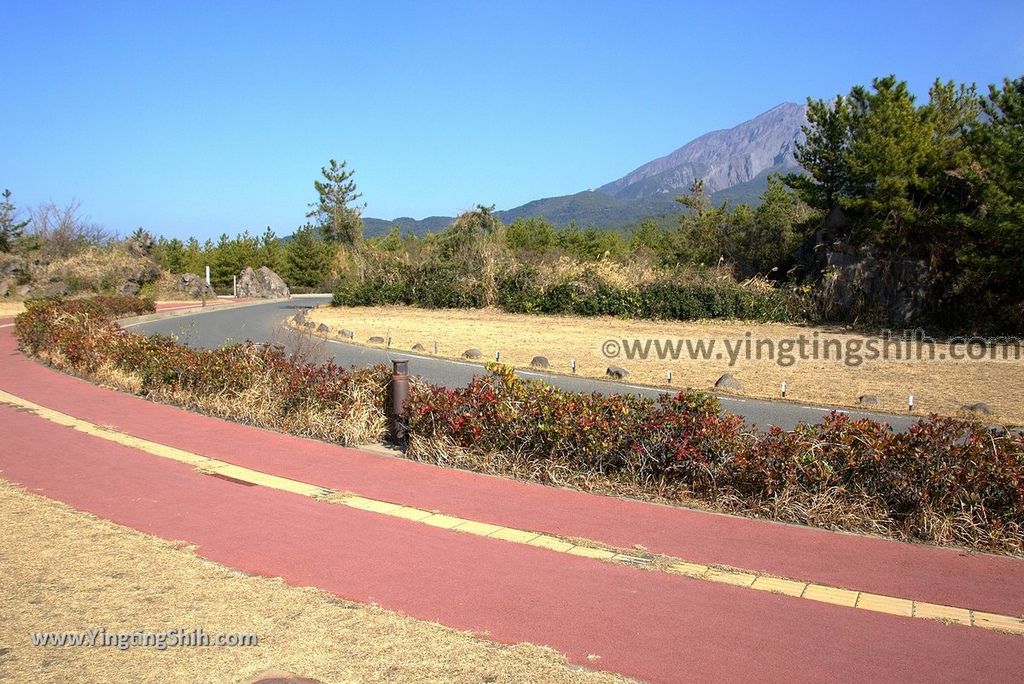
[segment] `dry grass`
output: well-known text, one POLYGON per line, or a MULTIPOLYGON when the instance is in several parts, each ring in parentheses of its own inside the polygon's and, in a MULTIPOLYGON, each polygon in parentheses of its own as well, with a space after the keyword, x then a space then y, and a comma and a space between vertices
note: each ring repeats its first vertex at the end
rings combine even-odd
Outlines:
POLYGON ((821 340, 835 339, 844 345, 861 337, 841 331, 781 324, 750 324, 739 322, 665 322, 559 316, 509 314, 495 310, 429 310, 394 306, 314 309, 308 319, 355 331, 355 342, 366 345, 369 337, 377 335, 392 338, 392 348, 406 350, 419 342, 432 354, 434 339, 439 343, 439 356, 458 358, 467 348, 479 348, 487 361, 500 349, 502 363, 527 368, 534 355, 546 356, 556 372, 569 372, 570 359, 577 359, 577 374, 602 378, 609 364, 621 365, 631 372, 630 383, 664 386, 667 371, 672 370, 674 387, 710 388, 721 374, 729 371, 744 383, 744 396, 778 398, 781 383, 786 381, 790 401, 855 407, 860 394, 878 395, 880 411, 906 412, 908 394, 914 394, 916 414, 959 415, 962 406, 983 401, 995 411, 992 419, 1014 424, 1024 424, 1024 361, 935 362, 875 361, 854 368, 835 361, 799 361, 788 369, 770 361, 740 360, 730 369, 727 359, 673 361, 609 359, 602 354, 602 343, 608 340, 658 339, 665 340, 690 339, 742 340, 748 331, 754 339, 811 338, 817 331, 821 340))
POLYGON ((0 680, 44 682, 245 682, 269 670, 281 670, 327 682, 540 682, 608 682, 624 680, 609 675, 575 669, 553 650, 528 644, 504 647, 434 623, 422 622, 375 607, 347 602, 317 590, 290 587, 277 580, 249 576, 200 559, 186 548, 95 518, 0 480, 0 519, 4 533, 0 538, 0 599, 4 608, 0 629, 0 680), (156 649, 137 647, 122 651, 115 648, 31 647, 31 632, 80 630, 101 627, 109 632, 201 628, 207 633, 250 632, 259 635, 257 647, 156 649))
POLYGON ((17 301, 0 301, 0 318, 6 318, 16 316, 24 311, 24 306, 23 302, 17 301))

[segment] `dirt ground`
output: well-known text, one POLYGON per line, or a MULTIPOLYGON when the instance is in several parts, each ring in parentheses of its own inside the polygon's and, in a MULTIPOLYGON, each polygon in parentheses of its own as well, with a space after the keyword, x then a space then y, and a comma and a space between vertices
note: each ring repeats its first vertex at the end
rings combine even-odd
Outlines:
MULTIPOLYGON (((619 365, 631 373, 627 382, 665 387, 669 370, 672 374, 671 387, 710 389, 723 373, 731 373, 743 383, 742 397, 779 398, 783 381, 787 386, 787 399, 797 402, 854 407, 862 395, 876 395, 880 404, 868 407, 893 412, 907 412, 909 395, 914 395, 914 414, 964 415, 963 406, 984 401, 995 413, 985 420, 1024 425, 1024 351, 1019 347, 995 347, 996 354, 1008 353, 1010 360, 984 360, 906 361, 906 345, 899 344, 903 359, 865 360, 864 336, 839 330, 778 324, 751 324, 740 322, 669 322, 511 314, 492 309, 474 310, 429 310, 394 306, 390 307, 324 308, 311 311, 310 319, 331 326, 333 338, 342 339, 335 329, 346 328, 355 332, 354 343, 367 344, 371 336, 391 337, 391 347, 407 351, 419 342, 432 356, 436 339, 439 357, 459 358, 468 348, 478 348, 483 354, 481 361, 492 361, 499 350, 502 362, 526 369, 534 356, 546 356, 553 371, 569 373, 572 358, 577 362, 577 374, 603 378, 609 365, 619 365), (671 341, 678 351, 678 341, 714 341, 711 358, 691 358, 685 350, 675 359, 658 360, 653 344, 647 359, 627 358, 623 350, 636 340, 671 341), (802 335, 808 357, 818 342, 819 359, 800 360, 797 343, 802 335), (621 353, 611 358, 603 351, 608 342, 621 353), (781 353, 780 343, 794 345, 787 355, 781 353), (830 345, 828 361, 823 358, 826 342, 830 345), (748 338, 752 352, 748 359, 745 351, 748 338), (795 362, 787 366, 779 362, 790 358, 795 362), (761 344, 761 359, 757 360, 758 340, 761 344), (729 356, 739 353, 731 366, 729 356)), ((935 357, 951 354, 948 344, 934 344, 935 357)), ((896 355, 895 344, 888 353, 896 355)))
POLYGON ((435 624, 414 620, 376 607, 344 601, 317 590, 288 587, 279 580, 249 576, 198 558, 191 550, 88 515, 0 480, 0 606, 0 680, 19 682, 248 682, 269 671, 282 671, 327 682, 622 682, 620 678, 572 667, 554 650, 527 644, 504 646, 435 624), (152 647, 33 647, 32 632, 75 631, 105 627, 107 633, 201 628, 205 633, 256 633, 259 646, 156 649, 152 647))

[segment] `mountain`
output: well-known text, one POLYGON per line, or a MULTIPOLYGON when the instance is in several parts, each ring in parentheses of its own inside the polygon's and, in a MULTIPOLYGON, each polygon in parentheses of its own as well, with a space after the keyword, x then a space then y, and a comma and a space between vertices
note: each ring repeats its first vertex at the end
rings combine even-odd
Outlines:
MULTIPOLYGON (((678 213, 681 207, 674 198, 689 192, 695 179, 704 179, 705 189, 716 203, 728 198, 731 203, 755 203, 767 185, 769 174, 794 172, 800 169, 793 156, 796 141, 802 137, 801 127, 807 123, 805 106, 792 103, 783 103, 752 119, 729 129, 715 131, 702 135, 667 155, 643 164, 626 175, 599 188, 568 195, 540 199, 496 214, 506 225, 517 218, 543 217, 560 227, 574 221, 580 225, 607 228, 621 227, 650 216, 678 213)), ((388 221, 377 219, 364 219, 367 236, 385 234, 396 224, 414 233, 437 232, 451 223, 452 217, 430 217, 421 221, 405 218, 388 221)))

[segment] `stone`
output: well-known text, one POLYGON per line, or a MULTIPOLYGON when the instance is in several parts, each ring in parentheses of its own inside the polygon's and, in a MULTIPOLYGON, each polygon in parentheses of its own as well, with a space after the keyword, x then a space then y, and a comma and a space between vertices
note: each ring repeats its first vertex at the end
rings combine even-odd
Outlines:
POLYGON ((237 281, 237 296, 248 298, 290 298, 289 288, 279 276, 266 266, 262 266, 254 271, 251 267, 246 267, 240 274, 237 281))
POLYGON ((530 363, 532 367, 544 369, 548 369, 550 366, 549 360, 543 356, 534 356, 530 363))
POLYGON ((136 256, 148 257, 151 253, 154 246, 154 240, 151 234, 147 231, 141 230, 138 234, 134 234, 125 240, 125 246, 128 252, 136 256))
POLYGON ((858 403, 862 405, 869 405, 876 406, 880 404, 879 398, 875 395, 867 394, 858 396, 858 403))
POLYGON ((308 329, 314 329, 316 324, 314 322, 310 321, 305 321, 302 326, 308 329))
POLYGON ((321 323, 317 328, 317 331, 321 333, 329 333, 330 331, 330 327, 325 324, 321 323))
POLYGON ((368 343, 381 344, 385 343, 384 337, 380 336, 373 336, 368 339, 368 343))
POLYGON ((9 281, 3 280, 5 281, 0 281, 0 296, 5 298, 9 296, 11 291, 11 285, 9 281))
POLYGON ((1007 431, 1005 427, 999 424, 988 425, 987 430, 992 436, 997 437, 1002 437, 1007 435, 1007 431))
POLYGON ((481 350, 474 348, 472 348, 465 351, 462 356, 467 359, 477 359, 481 358, 482 354, 481 350))
POLYGON ((24 258, 6 253, 0 253, 0 279, 7 278, 15 279, 20 275, 27 273, 28 269, 28 263, 24 258))
POLYGON ((988 405, 982 402, 962 406, 962 410, 966 412, 984 415, 992 415, 993 411, 988 405))
POLYGON ((630 375, 629 371, 619 366, 612 365, 606 368, 606 376, 611 378, 620 380, 625 378, 630 375))
POLYGON ((121 294, 131 296, 137 295, 140 291, 141 287, 136 281, 128 280, 121 284, 116 290, 121 294))
POLYGON ((22 296, 28 299, 40 299, 50 297, 62 297, 69 293, 68 284, 58 281, 47 283, 39 287, 33 288, 27 285, 18 290, 28 287, 30 291, 22 296))
POLYGON ((714 385, 715 388, 728 390, 739 391, 743 391, 743 384, 730 373, 725 373, 717 379, 714 385))
POLYGON ((216 294, 212 287, 201 277, 191 273, 182 273, 174 276, 175 280, 175 290, 184 293, 191 298, 198 299, 204 295, 208 298, 215 298, 216 294))
POLYGON ((345 338, 352 339, 354 338, 354 331, 347 329, 341 329, 339 332, 340 336, 345 338))
POLYGON ((16 288, 15 293, 18 297, 26 297, 33 292, 32 285, 22 285, 16 288))
POLYGON ((425 351, 425 349, 423 345, 419 343, 416 343, 412 348, 413 351, 425 351))

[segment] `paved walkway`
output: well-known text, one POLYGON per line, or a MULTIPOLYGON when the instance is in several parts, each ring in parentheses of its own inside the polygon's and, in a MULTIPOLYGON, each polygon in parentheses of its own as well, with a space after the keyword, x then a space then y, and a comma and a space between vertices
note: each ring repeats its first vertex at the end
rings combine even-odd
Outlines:
POLYGON ((544 643, 566 653, 573 662, 655 681, 790 680, 909 678, 917 680, 1016 679, 1024 664, 1024 636, 975 627, 877 612, 870 603, 853 608, 806 596, 809 586, 850 589, 858 598, 873 595, 965 609, 1000 616, 1024 615, 1024 562, 619 500, 444 469, 226 423, 106 390, 50 370, 18 354, 9 328, 0 328, 0 424, 5 434, 0 476, 89 512, 155 535, 197 544, 199 555, 249 572, 282 577, 291 584, 317 586, 350 599, 368 601, 420 618, 489 633, 496 641, 544 643), (693 577, 672 570, 658 571, 584 555, 588 548, 633 549, 635 545, 689 564, 733 566, 752 578, 743 587, 706 568, 693 577), (266 474, 335 491, 339 506, 275 486, 266 474), (803 598, 754 590, 763 576, 787 577, 804 585, 803 598), (526 541, 495 536, 498 528, 534 534, 526 541), (588 541, 557 548, 540 537, 588 541), (195 465, 220 472, 217 478, 197 471, 195 465), (187 455, 223 463, 192 463, 187 455))

